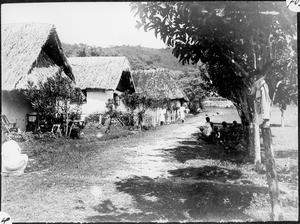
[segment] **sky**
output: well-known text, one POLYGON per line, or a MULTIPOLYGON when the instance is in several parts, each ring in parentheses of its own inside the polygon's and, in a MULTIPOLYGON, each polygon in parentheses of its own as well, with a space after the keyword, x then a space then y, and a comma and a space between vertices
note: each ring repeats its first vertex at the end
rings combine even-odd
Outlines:
POLYGON ((153 30, 146 32, 141 28, 139 31, 135 26, 137 18, 134 17, 134 13, 130 11, 129 2, 91 2, 87 3, 79 2, 73 3, 65 2, 59 3, 21 3, 5 4, 1 5, 1 23, 23 23, 28 22, 47 23, 54 24, 61 42, 72 44, 77 44, 82 43, 94 46, 104 47, 126 45, 135 46, 139 46, 154 48, 166 48, 162 40, 155 38, 153 30))

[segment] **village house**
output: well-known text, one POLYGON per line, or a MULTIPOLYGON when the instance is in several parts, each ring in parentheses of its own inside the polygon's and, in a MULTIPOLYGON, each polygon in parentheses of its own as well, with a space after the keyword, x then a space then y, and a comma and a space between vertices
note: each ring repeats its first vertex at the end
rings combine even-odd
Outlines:
POLYGON ((156 100, 164 100, 169 102, 169 105, 165 104, 157 107, 158 108, 147 109, 145 113, 145 121, 146 125, 156 126, 163 123, 169 123, 177 121, 179 114, 179 109, 185 102, 189 102, 186 96, 179 86, 177 82, 173 79, 171 75, 171 71, 166 69, 153 69, 151 70, 138 70, 132 71, 132 75, 136 89, 136 92, 139 93, 147 98, 150 98, 156 100))
POLYGON ((50 24, 29 23, 27 24, 2 24, 1 30, 2 34, 1 42, 2 52, 1 58, 2 60, 1 90, 2 94, 1 101, 1 115, 6 116, 9 122, 16 123, 20 130, 25 131, 26 129, 26 115, 33 112, 33 109, 30 103, 20 91, 26 89, 29 81, 36 85, 40 81, 42 82, 53 76, 60 71, 62 71, 62 75, 66 75, 74 81, 74 77, 71 68, 68 63, 67 59, 63 52, 59 38, 54 25, 50 24))
POLYGON ((209 96, 211 97, 206 97, 202 103, 203 105, 203 107, 216 107, 225 108, 234 107, 234 104, 229 100, 225 98, 218 96, 219 97, 215 97, 209 96))
POLYGON ((76 86, 82 90, 86 97, 86 102, 82 106, 82 116, 84 117, 91 114, 96 114, 103 115, 108 109, 106 105, 110 99, 116 106, 116 110, 124 112, 127 110, 120 98, 121 94, 128 90, 131 93, 135 92, 135 89, 131 75, 130 66, 129 62, 126 57, 70 57, 68 60, 71 66, 76 82, 76 86))

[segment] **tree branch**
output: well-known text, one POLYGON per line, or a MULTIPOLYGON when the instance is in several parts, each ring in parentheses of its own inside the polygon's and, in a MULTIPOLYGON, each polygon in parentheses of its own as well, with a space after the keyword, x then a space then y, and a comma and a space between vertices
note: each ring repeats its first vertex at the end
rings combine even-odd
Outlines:
POLYGON ((236 61, 233 60, 235 59, 233 59, 229 56, 224 53, 221 53, 234 64, 244 75, 241 76, 241 75, 238 76, 244 77, 245 77, 245 78, 249 76, 249 73, 244 70, 236 61))

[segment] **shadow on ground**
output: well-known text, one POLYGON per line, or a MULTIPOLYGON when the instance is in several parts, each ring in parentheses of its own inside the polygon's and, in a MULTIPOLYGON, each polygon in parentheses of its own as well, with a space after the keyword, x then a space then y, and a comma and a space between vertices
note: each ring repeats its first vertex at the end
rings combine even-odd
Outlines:
MULTIPOLYGON (((179 162, 184 163, 188 160, 195 159, 213 159, 223 161, 229 161, 235 163, 241 163, 245 162, 245 156, 243 152, 227 151, 224 150, 226 149, 222 145, 214 143, 208 143, 202 140, 187 140, 185 141, 179 141, 180 145, 177 147, 169 149, 164 149, 164 150, 172 153, 175 159, 177 159, 179 162)), ((198 133, 194 133, 193 136, 196 137, 198 136, 198 133)))
MULTIPOLYGON (((94 207, 94 210, 99 212, 99 215, 88 217, 87 221, 91 222, 106 221, 110 221, 159 222, 198 222, 243 221, 261 221, 255 219, 255 215, 250 217, 247 213, 246 210, 251 208, 251 200, 259 195, 268 195, 268 188, 257 186, 250 181, 242 179, 242 172, 237 169, 229 169, 216 166, 204 166, 200 167, 191 167, 173 170, 169 170, 171 178, 152 178, 144 176, 135 176, 115 183, 117 190, 130 195, 135 203, 136 208, 141 213, 129 213, 114 207, 111 201, 106 201, 94 207)), ((227 154, 221 145, 213 144, 208 144, 202 140, 189 140, 179 141, 180 145, 175 148, 161 150, 168 151, 179 162, 184 163, 188 160, 195 159, 213 159, 223 161, 229 161, 235 163, 242 163, 245 156, 240 153, 227 154)))
POLYGON ((235 180, 241 177, 243 173, 239 170, 232 170, 215 166, 204 166, 199 168, 191 167, 183 169, 171 170, 168 172, 173 175, 173 177, 187 178, 191 178, 201 180, 203 179, 208 180, 212 180, 221 182, 225 182, 228 180, 235 180))
MULTIPOLYGON (((106 201, 93 209, 103 214, 107 211, 107 205, 110 205, 109 212, 115 211, 114 215, 105 215, 89 217, 87 221, 166 221, 228 221, 232 220, 247 221, 253 221, 253 217, 244 214, 244 210, 249 207, 254 193, 260 193, 267 194, 267 188, 257 187, 250 185, 238 185, 226 184, 218 182, 200 182, 192 181, 190 182, 176 181, 168 179, 154 179, 144 176, 140 177, 136 176, 116 183, 117 189, 120 191, 131 195, 134 199, 138 209, 144 212, 137 214, 128 214, 120 212, 118 213, 111 203, 106 201)), ((183 175, 182 170, 171 171, 178 177, 183 175)))

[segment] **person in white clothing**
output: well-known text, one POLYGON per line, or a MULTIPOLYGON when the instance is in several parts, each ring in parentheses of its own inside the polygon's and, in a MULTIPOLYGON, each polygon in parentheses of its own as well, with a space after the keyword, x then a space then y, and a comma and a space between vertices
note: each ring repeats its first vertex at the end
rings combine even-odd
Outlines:
POLYGON ((164 108, 165 109, 160 109, 160 125, 164 125, 166 122, 165 113, 166 115, 166 109, 164 108))
POLYGON ((210 120, 210 118, 208 117, 206 117, 206 122, 203 127, 202 125, 200 128, 199 139, 208 140, 212 139, 211 138, 211 136, 213 131, 212 126, 210 120))
POLYGON ((206 122, 204 126, 203 133, 206 137, 210 136, 212 132, 212 129, 210 119, 209 117, 206 117, 206 122))
POLYGON ((9 140, 4 132, 2 130, 2 173, 6 175, 19 175, 23 174, 28 162, 28 156, 25 154, 21 154, 21 149, 16 141, 12 140, 9 140))
POLYGON ((180 113, 180 118, 182 123, 184 123, 185 119, 186 108, 183 106, 181 106, 179 111, 180 113))
POLYGON ((254 95, 255 99, 255 109, 257 112, 259 116, 259 123, 268 126, 271 115, 271 100, 269 96, 269 89, 267 84, 265 80, 265 76, 263 76, 254 82, 250 90, 250 95, 254 95))

